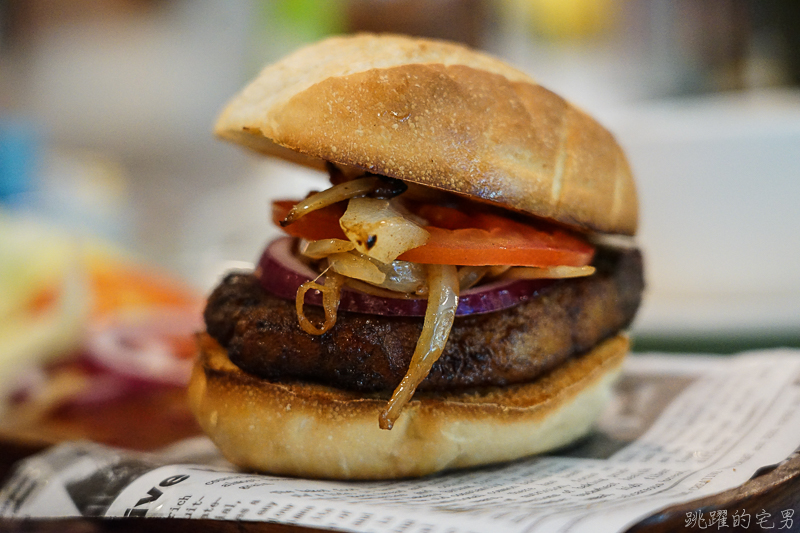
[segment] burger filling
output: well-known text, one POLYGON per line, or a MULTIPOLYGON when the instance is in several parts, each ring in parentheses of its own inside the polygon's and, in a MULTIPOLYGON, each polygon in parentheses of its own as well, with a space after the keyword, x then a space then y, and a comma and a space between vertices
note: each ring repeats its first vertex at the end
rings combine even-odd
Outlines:
MULTIPOLYGON (((444 352, 418 387, 418 393, 465 390, 480 387, 496 387, 532 381, 574 356, 580 355, 629 324, 639 304, 643 287, 641 257, 637 250, 599 247, 593 261, 596 271, 593 276, 542 283, 521 303, 496 312, 456 315, 444 352)), ((232 362, 247 372, 272 381, 300 380, 382 397, 397 387, 407 370, 422 329, 423 317, 399 313, 391 316, 339 310, 336 326, 320 336, 310 335, 299 329, 294 302, 264 289, 262 278, 252 273, 230 273, 209 297, 205 317, 209 334, 225 347, 232 362)), ((306 315, 314 324, 324 321, 324 310, 320 306, 306 305, 306 315)), ((399 300, 393 304, 404 312, 414 300, 399 300)), ((348 292, 342 291, 344 308, 348 292)))
MULTIPOLYGON (((271 378, 300 377, 330 382, 330 376, 360 375, 355 379, 334 379, 334 385, 369 390, 395 390, 378 420, 381 428, 390 429, 406 403, 423 383, 449 381, 457 385, 504 384, 535 376, 626 326, 639 304, 641 289, 641 261, 636 251, 615 254, 616 260, 602 260, 603 276, 593 275, 595 248, 580 237, 554 226, 519 218, 454 197, 436 197, 438 193, 410 188, 401 181, 369 174, 348 179, 334 165, 328 165, 334 186, 298 202, 274 202, 273 219, 300 241, 292 253, 316 273, 295 289, 294 319, 303 331, 320 340, 304 339, 299 345, 283 342, 280 357, 263 356, 267 343, 251 341, 233 332, 262 331, 272 333, 285 327, 287 302, 268 295, 248 302, 266 299, 268 303, 253 305, 250 309, 272 309, 251 328, 231 324, 232 316, 224 311, 230 301, 248 297, 217 289, 206 312, 210 333, 228 347, 232 360, 242 368, 271 378), (570 302, 569 287, 584 286, 584 296, 573 296, 604 310, 588 321, 574 316, 556 328, 583 342, 565 342, 554 349, 544 344, 544 357, 529 359, 540 351, 535 338, 517 342, 525 330, 538 331, 531 323, 521 323, 518 328, 497 337, 501 323, 476 330, 484 338, 464 347, 464 333, 453 334, 464 320, 502 320, 505 312, 456 318, 456 314, 470 314, 471 305, 459 307, 459 295, 480 290, 481 285, 514 284, 519 293, 520 280, 586 278, 588 283, 534 286, 555 294, 562 315, 579 302, 570 302), (399 317, 382 321, 399 326, 379 332, 370 316, 339 311, 344 293, 359 292, 386 301, 415 300, 417 305, 398 306, 419 311, 425 318, 399 317), (430 373, 444 353, 447 359, 436 368, 457 364, 452 360, 481 353, 488 361, 473 366, 488 370, 488 379, 474 379, 460 369, 444 378, 440 370, 430 373), (313 359, 323 345, 347 346, 346 353, 299 366, 310 371, 281 373, 289 361, 313 359), (361 349, 367 339, 324 339, 360 329, 371 321, 373 349, 361 349), (521 376, 501 368, 522 368, 521 376), (306 304, 313 296, 322 309, 306 304), (344 316, 348 325, 333 329, 344 316), (386 352, 384 358, 374 353, 375 347, 386 352), (596 297, 592 287, 608 294, 596 297), (608 268, 609 262, 626 268, 608 268), (352 355, 363 360, 353 365, 352 355)), ((522 293, 517 311, 526 320, 536 320, 542 298, 528 300, 533 294, 522 293)), ((261 267, 255 274, 262 282, 273 274, 261 267)), ((560 314, 549 308, 544 321, 560 314)), ((236 322, 246 315, 236 310, 236 322)), ((253 283, 234 283, 243 287, 253 283)))

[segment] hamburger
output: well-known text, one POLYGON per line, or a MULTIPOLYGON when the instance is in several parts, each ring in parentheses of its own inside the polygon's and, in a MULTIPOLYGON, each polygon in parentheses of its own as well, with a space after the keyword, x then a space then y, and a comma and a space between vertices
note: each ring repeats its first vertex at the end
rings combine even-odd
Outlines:
POLYGON ((600 413, 630 344, 624 332, 639 306, 643 287, 642 258, 632 241, 637 225, 637 197, 630 167, 612 135, 588 115, 500 60, 455 44, 397 36, 367 34, 332 38, 302 49, 266 69, 226 105, 216 124, 216 135, 259 152, 327 172, 331 185, 300 199, 272 202, 272 219, 289 235, 268 245, 254 272, 229 272, 210 296, 204 315, 206 324, 189 388, 190 405, 201 426, 229 460, 245 469, 283 475, 339 479, 383 479, 420 476, 444 470, 507 461, 567 445, 586 435, 600 413))

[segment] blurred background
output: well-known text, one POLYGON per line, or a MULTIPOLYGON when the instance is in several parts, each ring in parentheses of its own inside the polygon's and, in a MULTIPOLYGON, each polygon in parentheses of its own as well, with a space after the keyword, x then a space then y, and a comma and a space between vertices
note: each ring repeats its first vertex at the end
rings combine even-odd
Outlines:
POLYGON ((209 291, 225 268, 254 261, 265 241, 277 231, 269 223, 268 199, 322 186, 322 178, 282 162, 269 161, 212 138, 211 127, 221 106, 267 63, 307 42, 332 34, 359 31, 390 31, 458 40, 500 56, 599 118, 614 133, 628 153, 639 182, 642 219, 639 241, 646 254, 649 286, 643 311, 634 325, 635 349, 727 352, 762 346, 800 346, 800 27, 800 1, 785 0, 0 0, 0 294, 0 323, 19 311, 8 294, 19 296, 21 280, 31 286, 74 268, 64 244, 100 243, 187 284, 200 295, 209 291))

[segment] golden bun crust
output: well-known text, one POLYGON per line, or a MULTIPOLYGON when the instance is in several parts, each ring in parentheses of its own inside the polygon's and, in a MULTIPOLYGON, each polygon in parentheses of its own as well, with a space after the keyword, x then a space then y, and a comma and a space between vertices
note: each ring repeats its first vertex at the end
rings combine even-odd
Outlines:
POLYGON ((281 475, 337 479, 388 479, 421 476, 444 470, 508 461, 567 445, 586 434, 602 410, 629 346, 627 337, 620 335, 605 341, 586 354, 571 361, 534 383, 460 393, 416 394, 390 431, 378 429, 378 415, 385 406, 386 398, 369 397, 309 383, 273 383, 245 373, 230 361, 225 350, 206 334, 200 336, 201 352, 189 385, 189 403, 200 424, 227 459, 245 469, 281 475))
POLYGON ((633 178, 625 156, 611 134, 590 117, 517 70, 490 56, 450 43, 397 36, 360 34, 354 36, 334 37, 302 49, 267 68, 226 106, 218 119, 215 130, 218 135, 258 151, 320 168, 326 160, 464 195, 537 216, 549 218, 583 230, 633 235, 637 226, 637 198, 633 178))

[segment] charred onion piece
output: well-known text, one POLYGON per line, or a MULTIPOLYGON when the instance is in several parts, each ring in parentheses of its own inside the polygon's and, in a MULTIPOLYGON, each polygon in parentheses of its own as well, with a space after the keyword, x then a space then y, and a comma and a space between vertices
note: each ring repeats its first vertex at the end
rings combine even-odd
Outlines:
POLYGON ((332 185, 337 185, 346 181, 347 181, 347 178, 342 170, 333 163, 329 161, 325 161, 325 165, 329 175, 329 179, 332 185))
POLYGON ((320 335, 326 332, 334 326, 337 318, 337 312, 340 301, 341 290, 343 283, 343 277, 335 273, 326 273, 325 285, 320 285, 315 280, 304 283, 299 287, 296 296, 296 309, 300 327, 306 332, 313 335, 320 335), (320 291, 323 297, 323 305, 325 313, 325 321, 321 328, 317 328, 305 315, 303 309, 305 294, 309 289, 314 289, 320 291))
POLYGON ((325 165, 328 172, 330 181, 333 185, 337 185, 360 176, 369 177, 376 177, 380 179, 382 183, 372 192, 367 195, 372 198, 386 199, 390 199, 404 193, 408 189, 408 185, 403 181, 398 179, 371 173, 364 173, 353 167, 345 167, 347 173, 341 168, 330 161, 326 161, 325 165))
POLYGON ((363 196, 372 192, 380 186, 382 180, 376 176, 370 176, 340 183, 320 192, 318 192, 299 202, 292 208, 284 220, 280 223, 282 227, 288 226, 303 216, 315 210, 323 208, 341 201, 356 197, 363 196))
POLYGON ((458 302, 459 286, 458 274, 455 265, 427 265, 429 293, 428 303, 422 332, 418 341, 407 372, 393 394, 386 407, 379 417, 379 428, 390 430, 404 407, 412 397, 417 387, 428 375, 432 366, 441 355, 452 327, 458 302))
POLYGON ((371 192, 366 195, 367 197, 379 199, 391 199, 405 192, 409 187, 401 180, 384 176, 377 176, 380 180, 379 185, 371 192))

